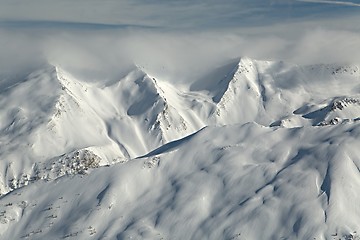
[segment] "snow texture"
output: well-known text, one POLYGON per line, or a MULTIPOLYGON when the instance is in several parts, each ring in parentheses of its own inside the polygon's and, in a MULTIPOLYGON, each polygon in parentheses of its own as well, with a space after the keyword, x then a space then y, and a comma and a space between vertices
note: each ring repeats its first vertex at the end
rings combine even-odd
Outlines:
POLYGON ((337 64, 301 66, 275 61, 257 61, 246 57, 226 63, 190 85, 173 84, 149 75, 142 68, 135 65, 118 81, 81 79, 60 66, 47 65, 23 76, 8 76, 0 78, 0 239, 323 239, 360 239, 360 148, 360 71, 358 66, 337 64))

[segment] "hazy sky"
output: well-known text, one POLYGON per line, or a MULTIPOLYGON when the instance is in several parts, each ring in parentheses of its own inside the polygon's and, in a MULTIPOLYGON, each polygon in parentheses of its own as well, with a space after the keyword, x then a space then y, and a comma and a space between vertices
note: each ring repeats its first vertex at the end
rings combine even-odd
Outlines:
POLYGON ((301 64, 339 61, 360 62, 360 51, 358 47, 360 40, 360 0, 344 1, 316 0, 157 0, 43 0, 0 0, 0 71, 17 69, 31 66, 36 63, 47 61, 88 75, 99 76, 106 73, 110 77, 115 77, 128 62, 147 67, 150 71, 165 76, 183 78, 195 77, 208 68, 229 59, 246 55, 258 59, 277 59, 286 60, 301 64))
POLYGON ((16 0, 0 0, 0 19, 2 25, 17 26, 46 26, 46 23, 52 23, 59 27, 61 23, 76 24, 93 24, 94 28, 108 25, 149 27, 174 30, 175 29, 206 29, 233 28, 255 26, 266 26, 278 23, 302 21, 308 21, 329 20, 359 14, 360 0, 347 1, 301 0, 150 0, 80 0, 76 1, 70 0, 34 0, 30 1, 16 0))

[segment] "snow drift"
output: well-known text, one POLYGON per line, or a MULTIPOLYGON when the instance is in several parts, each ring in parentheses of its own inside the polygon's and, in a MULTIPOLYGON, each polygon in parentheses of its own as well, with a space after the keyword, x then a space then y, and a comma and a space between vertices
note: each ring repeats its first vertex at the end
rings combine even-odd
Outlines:
POLYGON ((360 131, 360 71, 357 65, 324 65, 298 66, 282 62, 260 61, 242 58, 228 63, 189 85, 173 84, 151 76, 143 69, 135 65, 119 81, 91 81, 74 76, 60 66, 45 66, 22 77, 9 76, 0 81, 0 161, 0 188, 2 196, 0 202, 0 238, 57 239, 67 238, 82 239, 263 239, 352 239, 358 236, 360 217, 359 199, 360 183, 359 135, 360 131))

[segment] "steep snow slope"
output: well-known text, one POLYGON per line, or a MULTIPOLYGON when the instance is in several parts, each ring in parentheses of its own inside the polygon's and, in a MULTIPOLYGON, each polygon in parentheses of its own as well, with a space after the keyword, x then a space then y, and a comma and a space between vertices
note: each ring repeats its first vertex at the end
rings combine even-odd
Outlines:
POLYGON ((359 229, 358 193, 359 188, 358 127, 360 116, 360 69, 355 65, 326 65, 298 66, 282 62, 260 61, 243 58, 228 63, 188 86, 163 81, 148 75, 144 69, 134 66, 115 82, 101 79, 91 81, 72 74, 59 66, 48 65, 23 77, 0 78, 0 191, 3 196, 0 201, 1 240, 14 236, 33 239, 90 238, 125 239, 132 236, 136 238, 195 239, 203 238, 220 239, 321 239, 348 238, 359 229))
MULTIPOLYGON (((327 116, 332 108, 324 110, 321 116, 314 113, 321 108, 332 104, 337 101, 341 101, 347 97, 352 98, 355 103, 359 96, 359 88, 360 72, 358 66, 340 66, 334 65, 331 67, 327 65, 308 66, 302 67, 281 62, 259 61, 246 58, 242 58, 239 62, 229 64, 225 68, 228 73, 224 73, 220 76, 221 81, 209 81, 216 83, 211 85, 207 84, 208 78, 194 84, 192 89, 198 91, 202 89, 207 91, 216 105, 215 115, 216 123, 222 124, 235 123, 244 123, 254 121, 265 126, 281 124, 288 127, 311 125, 316 125, 323 121, 328 121, 331 116, 327 116)), ((345 119, 352 119, 353 114, 349 112, 350 115, 342 111, 341 117, 345 119)), ((355 107, 351 111, 359 113, 359 110, 355 107)), ((225 69, 217 69, 218 73, 225 69)), ((357 105, 353 103, 353 107, 357 105)))
MULTIPOLYGON (((170 87, 166 87, 166 95, 157 82, 138 69, 134 69, 123 79, 110 85, 103 85, 102 82, 92 83, 78 80, 65 71, 57 67, 47 66, 44 70, 40 70, 31 74, 23 81, 5 89, 1 95, 1 140, 4 149, 0 152, 2 161, 2 177, 1 192, 3 193, 28 183, 32 179, 44 178, 46 174, 37 168, 40 163, 57 161, 62 158, 71 158, 75 153, 80 156, 83 151, 91 152, 99 164, 104 165, 122 161, 144 154, 168 141, 186 135, 205 125, 194 119, 189 125, 171 103, 178 99, 170 99, 177 94, 170 87), (170 97, 169 101, 165 100, 168 93, 170 97)), ((53 168, 50 166, 42 168, 53 168)))
POLYGON ((346 238, 359 231, 360 209, 358 204, 360 187, 360 169, 359 149, 360 125, 356 123, 325 127, 279 128, 271 128, 249 123, 250 124, 218 127, 208 127, 187 138, 167 144, 147 156, 124 163, 93 170, 89 175, 63 178, 52 182, 38 182, 9 194, 2 198, 1 202, 3 239, 15 238, 44 239, 185 239, 333 239, 346 238))

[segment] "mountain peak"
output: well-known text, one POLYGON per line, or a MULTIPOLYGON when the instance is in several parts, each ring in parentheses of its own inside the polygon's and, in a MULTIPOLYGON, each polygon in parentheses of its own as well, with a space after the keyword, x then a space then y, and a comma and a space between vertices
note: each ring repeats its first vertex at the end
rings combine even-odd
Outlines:
POLYGON ((137 65, 118 71, 124 73, 120 77, 111 79, 89 79, 78 77, 67 69, 54 65, 40 68, 23 78, 0 81, 0 161, 0 193, 4 195, 0 205, 1 237, 5 239, 14 238, 30 238, 53 239, 75 237, 80 239, 97 238, 158 237, 177 236, 182 239, 197 238, 232 239, 240 236, 247 239, 282 238, 331 238, 335 235, 346 240, 357 230, 360 213, 353 205, 360 200, 356 194, 360 188, 358 151, 360 104, 358 78, 353 67, 328 69, 321 65, 310 71, 304 67, 278 62, 259 61, 244 57, 218 67, 189 87, 180 88, 171 82, 153 76, 137 65), (98 218, 109 214, 101 225, 98 218), (264 231, 251 230, 256 225, 264 231), (271 227, 264 219, 271 219, 271 227), (285 225, 283 216, 287 216, 285 225))

